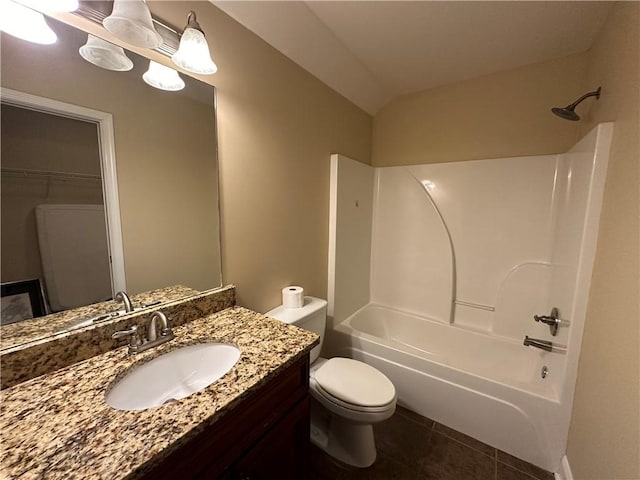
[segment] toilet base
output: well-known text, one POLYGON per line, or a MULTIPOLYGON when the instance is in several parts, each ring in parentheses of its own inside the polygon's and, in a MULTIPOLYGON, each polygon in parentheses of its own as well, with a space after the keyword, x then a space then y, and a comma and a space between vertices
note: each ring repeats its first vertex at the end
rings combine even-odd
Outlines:
POLYGON ((376 451, 372 424, 359 424, 348 421, 326 411, 313 400, 311 412, 311 442, 333 457, 351 466, 362 468, 371 466, 376 460, 376 451))

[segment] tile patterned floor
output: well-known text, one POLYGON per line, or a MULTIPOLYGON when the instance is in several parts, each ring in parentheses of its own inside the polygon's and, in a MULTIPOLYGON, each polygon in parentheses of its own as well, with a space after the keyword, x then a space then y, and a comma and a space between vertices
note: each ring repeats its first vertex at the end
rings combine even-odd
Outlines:
POLYGON ((373 466, 366 469, 358 469, 347 466, 327 455, 316 447, 312 446, 311 476, 313 480, 504 480, 554 480, 553 474, 489 446, 470 437, 398 406, 393 417, 387 421, 374 426, 378 456, 373 466))

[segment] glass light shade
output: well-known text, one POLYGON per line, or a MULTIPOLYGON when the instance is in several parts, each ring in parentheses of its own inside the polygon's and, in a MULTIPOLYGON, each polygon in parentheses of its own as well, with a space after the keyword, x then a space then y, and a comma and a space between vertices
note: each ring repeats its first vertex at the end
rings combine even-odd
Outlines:
POLYGON ((153 61, 150 61, 149 68, 143 75, 143 80, 148 84, 154 87, 162 90, 173 91, 181 90, 185 87, 185 83, 179 75, 177 71, 173 69, 153 61))
POLYGON ((126 55, 122 48, 106 41, 102 39, 89 34, 86 44, 79 48, 79 54, 87 61, 97 66, 108 70, 117 71, 127 71, 133 69, 133 63, 126 55))
POLYGON ((76 10, 79 5, 77 0, 19 0, 19 2, 29 7, 40 11, 49 12, 71 12, 76 10))
POLYGON ((193 73, 202 74, 212 74, 217 71, 217 67, 210 57, 209 47, 204 35, 202 32, 194 28, 187 27, 184 32, 181 38, 178 51, 172 56, 172 60, 176 65, 185 70, 193 73))
POLYGON ((106 29, 118 38, 127 43, 140 47, 153 49, 159 47, 163 42, 162 38, 155 29, 152 22, 152 18, 149 9, 143 0, 115 0, 113 6, 112 14, 103 20, 103 24, 106 29))
POLYGON ((57 40, 57 36, 53 30, 49 27, 45 21, 43 14, 26 7, 11 0, 0 0, 0 30, 20 39, 39 44, 54 44, 57 40))

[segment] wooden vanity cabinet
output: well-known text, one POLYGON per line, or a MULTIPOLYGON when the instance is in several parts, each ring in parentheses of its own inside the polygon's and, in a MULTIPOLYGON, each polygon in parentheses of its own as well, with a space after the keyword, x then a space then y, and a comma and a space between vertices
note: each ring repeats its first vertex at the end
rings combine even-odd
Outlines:
POLYGON ((229 478, 236 480, 279 479, 298 479, 307 478, 308 462, 309 426, 309 398, 301 402, 284 418, 272 428, 269 432, 247 451, 245 455, 232 466, 229 478), (305 452, 301 452, 301 446, 306 443, 305 452))
POLYGON ((193 439, 172 453, 150 471, 140 477, 148 480, 170 479, 225 480, 303 480, 308 478, 310 435, 310 402, 308 390, 309 374, 309 358, 307 354, 247 397, 212 425, 206 428, 193 439))

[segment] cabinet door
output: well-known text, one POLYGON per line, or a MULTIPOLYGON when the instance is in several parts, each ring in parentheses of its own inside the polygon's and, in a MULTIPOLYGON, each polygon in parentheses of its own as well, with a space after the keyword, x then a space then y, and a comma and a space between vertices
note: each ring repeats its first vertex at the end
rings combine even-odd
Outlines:
MULTIPOLYGON (((276 376, 260 387, 215 422, 209 425, 152 467, 142 478, 146 480, 174 480, 178 479, 217 480, 230 480, 238 477, 234 473, 234 468, 238 459, 243 459, 247 453, 275 428, 280 428, 280 423, 285 420, 297 410, 301 402, 308 402, 309 356, 305 355, 276 376)), ((306 434, 300 434, 301 445, 309 445, 309 413, 307 404, 304 421, 300 421, 300 428, 305 428, 306 434)), ((292 442, 291 449, 297 449, 302 456, 307 454, 292 442)), ((306 478, 306 470, 302 469, 305 475, 297 478, 306 478)), ((277 477, 259 477, 263 478, 279 478, 277 477)))
POLYGON ((233 467, 231 477, 235 480, 303 480, 308 479, 310 436, 310 402, 308 396, 296 406, 248 451, 233 467))

